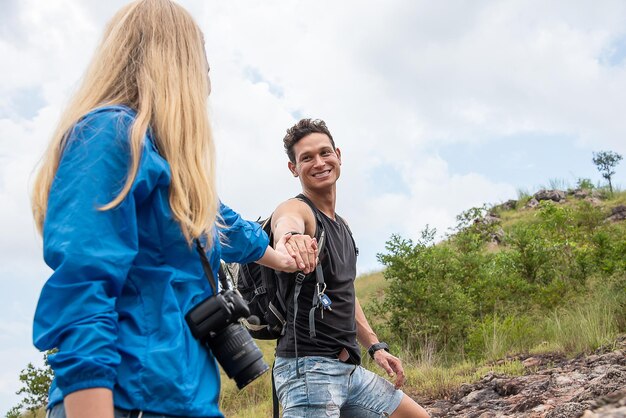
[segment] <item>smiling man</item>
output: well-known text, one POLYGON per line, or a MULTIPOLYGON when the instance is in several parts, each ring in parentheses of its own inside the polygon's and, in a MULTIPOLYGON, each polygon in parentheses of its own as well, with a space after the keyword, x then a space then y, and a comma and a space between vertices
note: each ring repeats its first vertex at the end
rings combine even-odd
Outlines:
POLYGON ((379 341, 367 320, 355 294, 354 284, 358 251, 347 222, 335 212, 336 200, 336 184, 341 174, 341 153, 325 123, 320 120, 303 119, 288 130, 283 142, 289 159, 288 167, 293 176, 299 178, 302 189, 301 194, 280 204, 272 216, 272 230, 275 241, 290 233, 292 245, 304 245, 305 236, 316 236, 317 228, 323 228, 326 240, 319 254, 325 284, 320 287, 313 272, 304 279, 296 304, 288 297, 287 322, 284 335, 278 341, 274 371, 277 395, 282 405, 285 418, 330 416, 335 417, 428 417, 427 412, 399 389, 405 380, 401 361, 390 353, 386 344, 379 341), (368 354, 391 376, 395 376, 395 385, 360 366, 361 352, 358 342, 368 350, 368 354))

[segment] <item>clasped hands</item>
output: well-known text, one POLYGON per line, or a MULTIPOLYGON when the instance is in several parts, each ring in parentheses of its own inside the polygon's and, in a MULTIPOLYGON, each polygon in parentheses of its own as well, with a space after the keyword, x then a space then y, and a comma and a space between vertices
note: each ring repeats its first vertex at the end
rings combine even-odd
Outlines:
POLYGON ((305 275, 315 270, 318 259, 318 247, 316 239, 307 235, 287 233, 276 243, 275 250, 283 256, 283 262, 285 267, 282 271, 289 272, 302 271, 305 275))

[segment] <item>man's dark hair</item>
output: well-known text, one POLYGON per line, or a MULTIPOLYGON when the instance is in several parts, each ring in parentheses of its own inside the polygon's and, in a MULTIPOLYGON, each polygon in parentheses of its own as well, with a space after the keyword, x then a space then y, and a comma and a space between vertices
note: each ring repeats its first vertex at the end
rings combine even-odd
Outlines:
POLYGON ((291 162, 295 164, 295 154, 293 148, 296 143, 306 136, 312 133, 319 133, 327 135, 329 138, 333 149, 335 149, 335 144, 332 136, 325 122, 320 119, 313 119, 305 118, 307 119, 302 119, 286 131, 287 132, 283 140, 285 152, 286 152, 291 162))

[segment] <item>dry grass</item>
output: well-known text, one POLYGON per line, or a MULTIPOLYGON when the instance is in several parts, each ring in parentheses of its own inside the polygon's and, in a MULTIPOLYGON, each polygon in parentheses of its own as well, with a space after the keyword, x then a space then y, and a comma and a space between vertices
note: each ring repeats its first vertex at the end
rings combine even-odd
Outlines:
POLYGON ((383 278, 383 274, 380 270, 379 272, 374 272, 359 276, 355 282, 355 287, 356 293, 362 306, 367 304, 374 299, 381 299, 383 296, 388 284, 383 278))
POLYGON ((442 399, 448 397, 461 385, 475 383, 489 373, 500 374, 510 376, 518 376, 524 374, 524 368, 520 361, 512 361, 497 365, 479 365, 469 362, 465 362, 454 365, 450 367, 430 366, 415 367, 410 365, 406 365, 407 382, 405 391, 418 399, 426 398, 429 399, 442 399))

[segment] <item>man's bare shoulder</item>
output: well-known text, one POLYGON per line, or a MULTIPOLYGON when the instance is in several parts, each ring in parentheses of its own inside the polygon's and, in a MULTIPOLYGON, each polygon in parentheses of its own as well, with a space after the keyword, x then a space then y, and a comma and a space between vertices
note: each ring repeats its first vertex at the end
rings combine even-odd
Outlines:
POLYGON ((301 232, 311 233, 311 227, 314 234, 315 230, 315 216, 312 210, 307 203, 297 198, 291 198, 278 205, 272 216, 272 229, 274 230, 276 226, 285 223, 303 229, 303 231, 296 231, 301 232))
POLYGON ((285 215, 300 216, 304 218, 309 217, 313 219, 314 215, 308 204, 301 200, 297 198, 291 198, 278 205, 274 212, 274 216, 278 216, 279 217, 285 215))

